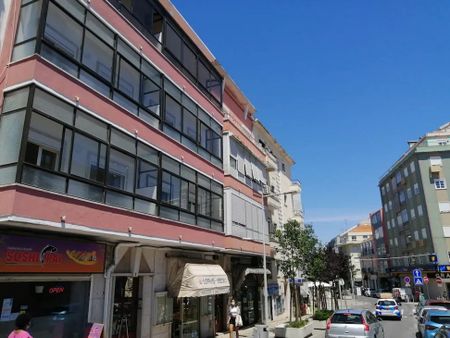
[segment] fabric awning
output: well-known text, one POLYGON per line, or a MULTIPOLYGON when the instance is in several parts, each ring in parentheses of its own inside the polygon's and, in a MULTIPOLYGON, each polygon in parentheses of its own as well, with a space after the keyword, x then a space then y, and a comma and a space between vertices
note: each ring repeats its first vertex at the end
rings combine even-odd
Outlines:
POLYGON ((171 275, 175 277, 169 280, 169 291, 172 296, 180 298, 181 297, 200 297, 221 294, 225 294, 230 292, 230 284, 227 275, 220 265, 208 264, 200 264, 186 263, 183 268, 176 271, 171 275))
POLYGON ((250 274, 259 274, 263 275, 264 273, 269 274, 271 274, 271 271, 269 269, 259 268, 246 268, 244 274, 246 276, 250 274))

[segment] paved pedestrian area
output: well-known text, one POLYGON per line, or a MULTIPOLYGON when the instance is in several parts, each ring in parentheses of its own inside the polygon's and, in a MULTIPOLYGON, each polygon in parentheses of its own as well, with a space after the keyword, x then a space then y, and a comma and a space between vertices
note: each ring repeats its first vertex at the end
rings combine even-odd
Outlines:
MULTIPOLYGON (((385 338, 415 338, 416 325, 416 321, 413 315, 413 311, 415 307, 415 303, 403 303, 402 309, 403 313, 403 320, 400 322, 387 320, 382 322, 385 332, 385 338)), ((351 308, 362 308, 372 310, 374 310, 374 304, 377 302, 375 298, 362 297, 358 296, 354 299, 350 299, 340 300, 340 309, 351 308)), ((305 316, 301 319, 310 319, 314 327, 312 338, 324 338, 325 334, 325 321, 320 321, 312 320, 310 315, 305 316)), ((275 327, 288 322, 289 320, 289 314, 268 323, 268 328, 269 333, 268 338, 275 338, 275 327)), ((267 338, 265 337, 257 337, 255 327, 250 327, 239 330, 239 337, 244 337, 267 338)), ((217 333, 216 336, 222 338, 229 338, 229 333, 226 332, 222 333, 217 333)))

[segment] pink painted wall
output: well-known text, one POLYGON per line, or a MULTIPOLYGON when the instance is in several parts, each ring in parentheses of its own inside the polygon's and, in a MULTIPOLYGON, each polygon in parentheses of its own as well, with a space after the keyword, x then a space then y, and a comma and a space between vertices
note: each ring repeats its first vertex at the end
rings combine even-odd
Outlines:
POLYGON ((100 205, 66 196, 58 195, 28 187, 17 186, 0 187, 0 217, 13 216, 60 223, 61 216, 65 216, 66 223, 102 230, 108 230, 128 234, 128 227, 133 226, 132 234, 179 241, 181 235, 183 242, 193 243, 248 252, 262 253, 262 245, 257 243, 228 236, 202 228, 183 224, 104 205, 100 205))

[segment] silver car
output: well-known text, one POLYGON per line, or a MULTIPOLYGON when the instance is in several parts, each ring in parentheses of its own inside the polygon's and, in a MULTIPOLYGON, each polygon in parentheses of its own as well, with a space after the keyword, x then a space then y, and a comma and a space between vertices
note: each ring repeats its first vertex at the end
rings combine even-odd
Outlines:
POLYGON ((352 309, 346 309, 344 310, 337 310, 327 321, 325 338, 368 338, 366 337, 375 338, 384 338, 384 331, 380 322, 370 310, 352 309))

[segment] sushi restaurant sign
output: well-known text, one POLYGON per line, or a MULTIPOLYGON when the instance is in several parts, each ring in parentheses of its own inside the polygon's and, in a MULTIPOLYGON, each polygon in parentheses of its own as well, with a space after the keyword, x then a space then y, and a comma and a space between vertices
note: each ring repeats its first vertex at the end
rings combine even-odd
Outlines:
POLYGON ((28 273, 102 273, 104 269, 105 253, 105 245, 93 242, 81 241, 57 238, 44 238, 2 234, 0 237, 0 273, 9 273, 13 272, 28 273))

